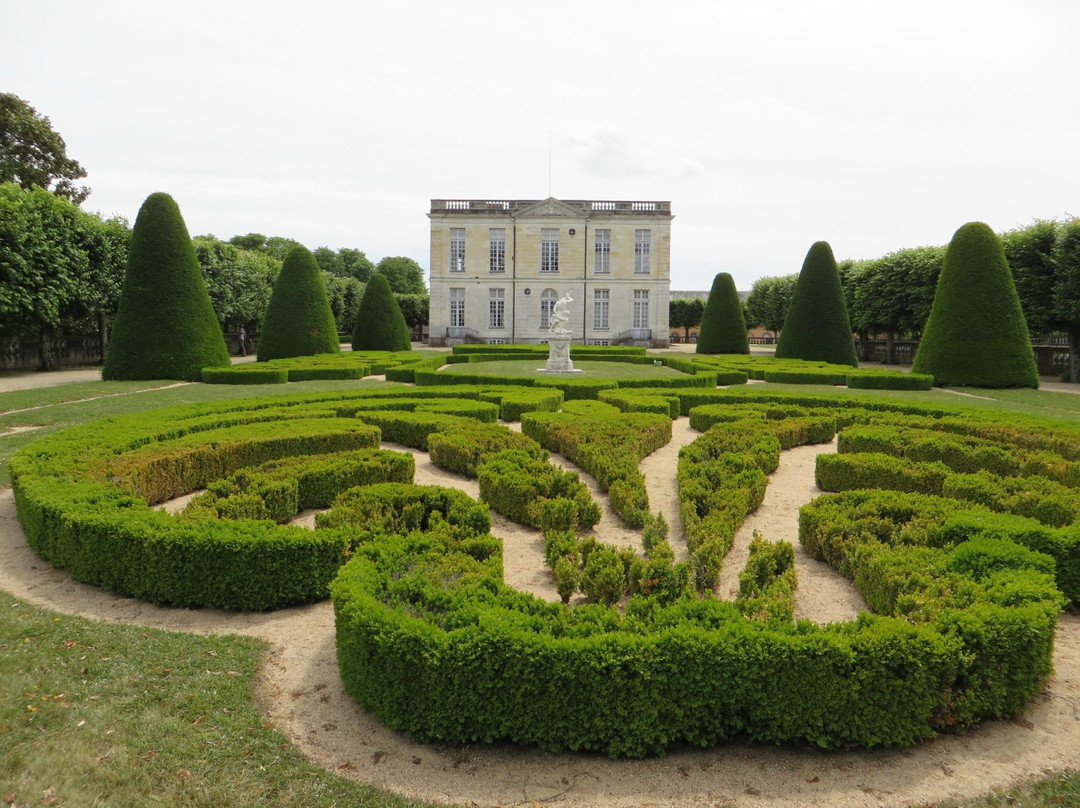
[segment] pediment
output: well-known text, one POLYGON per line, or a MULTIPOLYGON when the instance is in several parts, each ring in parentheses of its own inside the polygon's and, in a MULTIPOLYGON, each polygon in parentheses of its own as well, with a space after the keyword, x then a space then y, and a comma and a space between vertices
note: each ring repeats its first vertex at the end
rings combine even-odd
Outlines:
POLYGON ((519 219, 530 217, 566 217, 581 218, 584 213, 581 209, 550 196, 549 198, 515 211, 515 218, 519 219))

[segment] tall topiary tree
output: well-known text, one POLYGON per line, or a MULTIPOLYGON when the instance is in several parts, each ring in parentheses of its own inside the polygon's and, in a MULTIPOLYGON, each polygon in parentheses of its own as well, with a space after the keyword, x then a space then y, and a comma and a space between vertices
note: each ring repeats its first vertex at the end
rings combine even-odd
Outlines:
POLYGON ((837 266, 830 245, 822 240, 812 245, 803 263, 775 352, 776 358, 793 358, 858 366, 850 321, 841 288, 837 266))
POLYGON ((103 378, 109 380, 170 379, 198 381, 203 367, 229 366, 230 362, 222 331, 213 309, 190 237, 176 202, 166 193, 154 193, 144 201, 134 225, 126 270, 111 338, 102 373, 103 378))
POLYGON ((1029 334, 1016 288, 999 238, 987 224, 973 221, 957 230, 947 248, 932 307, 913 365, 913 372, 933 374, 936 384, 944 386, 1009 387, 1038 387, 1039 379, 1029 334))
POLYGON ((702 318, 696 348, 696 353, 707 354, 749 354, 749 343, 744 314, 732 276, 727 273, 720 273, 715 276, 702 318))
POLYGON ((305 247, 297 245, 287 253, 274 286, 263 322, 258 345, 258 361, 264 361, 282 358, 340 352, 340 341, 321 270, 313 254, 305 247))
POLYGON ((388 281, 381 273, 375 272, 367 283, 364 296, 361 302, 352 339, 353 350, 375 350, 406 351, 411 349, 409 330, 402 313, 395 299, 388 281))

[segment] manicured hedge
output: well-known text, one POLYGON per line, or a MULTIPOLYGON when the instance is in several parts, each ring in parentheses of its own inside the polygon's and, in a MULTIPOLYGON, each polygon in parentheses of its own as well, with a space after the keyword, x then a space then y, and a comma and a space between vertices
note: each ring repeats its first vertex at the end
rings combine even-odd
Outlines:
POLYGON ((874 373, 865 372, 855 374, 849 373, 846 378, 846 385, 851 389, 930 390, 934 384, 934 377, 930 374, 920 373, 886 372, 874 373))
POLYGON ((935 375, 938 385, 988 387, 1039 387, 1039 378, 1026 321, 1000 238, 983 222, 971 222, 956 231, 946 251, 932 306, 913 364, 913 371, 935 375))
POLYGON ((348 461, 317 456, 377 446, 381 430, 363 421, 379 422, 393 440, 423 447, 432 431, 462 429, 462 425, 477 424, 476 417, 493 418, 505 389, 457 386, 438 390, 371 389, 209 403, 133 414, 55 433, 23 449, 12 458, 11 470, 16 503, 29 543, 43 558, 70 571, 76 578, 153 602, 257 611, 324 598, 350 543, 346 536, 273 524, 290 506, 294 480, 298 502, 307 502, 313 485, 324 501, 334 486, 349 483, 348 461), (223 482, 221 509, 204 507, 177 519, 148 506, 224 481, 236 474, 234 492, 223 482), (376 406, 394 399, 421 412, 363 411, 361 406, 376 406), (226 522, 216 514, 245 516, 226 522), (444 413, 469 411, 473 419, 444 413))
POLYGON ((312 253, 301 245, 296 245, 286 255, 274 284, 264 318, 258 344, 258 360, 262 362, 283 358, 321 354, 335 354, 340 352, 340 342, 321 271, 312 253))
MULTIPOLYGON (((864 396, 804 396, 735 389, 627 390, 622 401, 663 395, 715 423, 679 455, 680 506, 692 557, 688 566, 674 565, 654 524, 642 559, 593 547, 588 538, 574 540, 595 604, 569 609, 508 589, 501 582, 501 549, 484 508, 461 494, 390 483, 336 492, 351 480, 346 453, 372 452, 378 432, 360 419, 375 418, 416 442, 471 433, 475 441, 450 447, 464 462, 486 460, 476 470, 493 505, 519 510, 549 532, 585 527, 598 512, 580 483, 530 454, 482 436, 497 425, 443 413, 363 408, 457 397, 459 413, 506 390, 464 386, 331 392, 203 404, 133 414, 51 434, 17 452, 11 463, 16 502, 29 542, 39 554, 84 580, 157 602, 262 610, 323 597, 343 560, 353 555, 333 585, 340 668, 347 691, 389 725, 422 740, 465 743, 505 740, 624 756, 658 753, 682 744, 713 744, 736 738, 762 742, 803 742, 824 748, 902 746, 989 717, 1014 715, 1042 690, 1049 672, 1055 620, 1063 602, 1054 582, 1073 598, 1080 590, 1077 528, 1059 528, 949 500, 898 493, 856 492, 826 497, 803 510, 803 541, 853 579, 881 614, 826 628, 787 620, 783 550, 760 550, 749 570, 756 577, 742 607, 685 594, 687 580, 708 591, 734 528, 760 500, 782 447, 827 437, 833 421, 849 428, 908 426, 939 433, 949 454, 983 450, 980 440, 1023 449, 1032 481, 1037 468, 1063 477, 1035 493, 1064 494, 1077 453, 1075 427, 1035 418, 990 417, 959 407, 934 408, 864 396), (317 476, 320 501, 334 494, 334 508, 313 533, 250 517, 228 522, 204 511, 173 518, 147 505, 228 477, 224 511, 248 514, 256 494, 275 518, 301 503, 301 480, 317 476), (631 597, 616 609, 599 605, 614 594, 618 562, 631 597)), ((557 429, 566 445, 601 430, 573 429, 575 422, 630 419, 597 402, 568 402, 563 427, 547 412, 524 418, 557 429)), ((399 475, 409 461, 388 460, 377 473, 399 475)), ((670 429, 670 412, 650 417, 658 433, 670 429)), ((593 451, 618 443, 615 431, 593 451)), ((553 536, 550 556, 562 561, 553 536)))
POLYGON ((208 367, 203 368, 201 372, 201 378, 204 383, 211 384, 283 384, 289 382, 289 372, 286 368, 270 367, 253 367, 248 369, 243 366, 226 368, 208 367))
POLYGON ((500 452, 477 468, 481 499, 497 511, 515 522, 540 529, 574 530, 586 530, 599 522, 601 511, 576 473, 563 471, 536 457, 534 452, 527 450, 509 449, 500 452))
POLYGON ((158 192, 147 197, 140 209, 133 228, 126 269, 102 374, 104 380, 173 379, 199 381, 203 367, 229 367, 231 360, 201 272, 194 248, 178 206, 170 195, 158 192))
POLYGON ((432 463, 440 468, 470 477, 476 478, 480 466, 506 449, 522 450, 533 458, 546 461, 549 454, 535 441, 526 435, 491 424, 474 424, 450 431, 432 434, 429 438, 429 450, 432 463))
POLYGON ((563 455, 593 476, 601 490, 608 493, 612 508, 626 523, 634 527, 642 527, 649 508, 644 478, 638 468, 641 459, 671 441, 671 420, 668 416, 643 413, 624 414, 612 406, 598 402, 567 402, 562 413, 533 413, 522 416, 522 431, 545 448, 563 455))

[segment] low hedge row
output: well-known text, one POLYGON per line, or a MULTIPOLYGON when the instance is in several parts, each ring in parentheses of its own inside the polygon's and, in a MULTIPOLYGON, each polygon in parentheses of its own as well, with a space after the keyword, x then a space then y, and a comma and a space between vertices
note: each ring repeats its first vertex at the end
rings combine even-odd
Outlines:
MULTIPOLYGON (((549 352, 549 346, 542 344, 513 344, 499 345, 477 344, 464 344, 452 346, 452 355, 485 354, 492 354, 500 358, 513 357, 517 355, 538 355, 546 357, 549 352)), ((645 356, 646 348, 637 346, 597 346, 571 345, 570 350, 572 357, 623 356, 645 356)))
POLYGON ((185 516, 205 516, 228 519, 267 519, 286 524, 304 509, 329 508, 338 494, 353 487, 384 482, 408 483, 413 479, 415 464, 411 454, 374 449, 325 455, 287 457, 242 470, 224 479, 210 483, 205 492, 193 498, 183 511, 185 516))
POLYGON ((854 389, 883 390, 931 390, 934 383, 934 376, 927 374, 908 373, 898 372, 861 372, 859 373, 849 373, 846 381, 847 387, 854 389))
POLYGON ((649 510, 645 479, 637 467, 643 458, 670 442, 672 431, 671 418, 645 413, 622 413, 613 406, 599 402, 568 402, 560 413, 530 413, 522 417, 522 431, 546 449, 563 455, 595 478, 601 490, 608 493, 612 508, 629 526, 642 527, 649 510))
POLYGON ((404 368, 422 361, 422 355, 409 352, 359 351, 294 357, 271 360, 266 362, 243 364, 225 368, 203 368, 201 381, 212 384, 270 384, 316 380, 357 380, 367 376, 383 374, 390 368, 404 368))
POLYGON ((1072 487, 1080 487, 1080 462, 1068 460, 1060 455, 1044 449, 1028 449, 1014 445, 1002 445, 1001 439, 996 440, 960 433, 885 424, 846 428, 837 444, 840 452, 878 452, 915 461, 940 461, 953 471, 971 473, 985 470, 1001 476, 1041 476, 1072 487))
POLYGON ((211 367, 203 368, 201 372, 202 382, 208 384, 283 384, 289 382, 289 372, 286 368, 249 366, 211 367))
POLYGON ((668 604, 633 596, 621 612, 599 605, 567 609, 506 588, 488 546, 438 528, 423 535, 400 536, 360 546, 333 586, 339 660, 346 691, 387 724, 421 741, 468 743, 507 740, 553 749, 598 750, 619 757, 656 753, 681 743, 708 745, 738 736, 760 742, 803 741, 822 747, 906 745, 990 715, 1012 715, 1038 692, 1048 678, 1054 623, 1061 604, 1042 556, 972 541, 932 560, 932 568, 963 582, 964 609, 937 583, 944 575, 894 576, 898 563, 912 567, 923 555, 904 556, 904 548, 868 546, 849 563, 868 582, 897 583, 896 608, 922 604, 898 619, 865 615, 848 625, 753 623, 732 605, 712 599, 679 598, 668 604))
MULTIPOLYGON (((352 548, 381 536, 433 530, 438 526, 453 535, 469 538, 488 534, 492 526, 488 506, 477 502, 460 490, 438 486, 426 486, 395 482, 377 482, 348 489, 337 495, 330 510, 316 515, 317 529, 340 529, 351 537, 352 548)), ((501 557, 501 545, 497 554, 501 557)))
POLYGON ((438 399, 451 400, 442 408, 490 418, 495 406, 549 406, 560 397, 556 391, 537 392, 531 405, 506 388, 458 386, 433 389, 374 388, 216 402, 135 413, 58 432, 25 447, 12 458, 11 471, 16 503, 29 544, 45 559, 70 571, 76 578, 152 602, 243 610, 264 610, 323 598, 347 551, 348 539, 331 531, 310 531, 257 519, 202 519, 170 516, 149 507, 263 464, 268 474, 280 460, 283 471, 263 488, 263 511, 244 490, 223 505, 222 514, 279 515, 291 494, 283 478, 294 475, 302 502, 309 480, 322 479, 318 486, 348 483, 348 474, 335 475, 330 457, 324 477, 305 467, 304 457, 376 448, 381 440, 380 423, 387 438, 419 448, 438 430, 458 431, 479 421, 435 412, 363 411, 395 398, 439 409, 438 399), (295 456, 298 466, 285 470, 295 456))
POLYGON ((530 437, 497 425, 485 424, 469 424, 448 432, 435 433, 429 436, 428 442, 430 458, 433 464, 440 468, 469 477, 476 478, 479 467, 503 451, 509 449, 519 450, 538 460, 544 461, 548 460, 548 452, 530 437))
POLYGON ((794 596, 797 583, 794 547, 787 541, 769 542, 755 532, 749 546, 748 559, 744 570, 739 573, 739 595, 734 603, 742 614, 752 621, 768 624, 789 625, 794 621, 794 596))
POLYGON ((980 504, 994 511, 1032 518, 1052 527, 1062 527, 1076 523, 1080 516, 1080 494, 1077 490, 1038 476, 1017 478, 1003 477, 982 471, 972 474, 954 473, 942 462, 915 462, 879 453, 852 453, 818 457, 816 475, 818 486, 829 493, 874 488, 936 495, 980 504))
POLYGON ((481 499, 498 512, 517 523, 544 530, 588 530, 600 520, 601 511, 576 473, 561 470, 538 458, 534 451, 509 449, 500 452, 476 468, 481 499))
POLYGON ((845 385, 854 389, 928 390, 933 386, 933 377, 926 374, 916 374, 876 367, 865 367, 854 369, 847 365, 838 365, 822 362, 747 355, 694 356, 693 363, 701 368, 718 368, 743 372, 756 380, 790 384, 824 384, 838 386, 845 385))

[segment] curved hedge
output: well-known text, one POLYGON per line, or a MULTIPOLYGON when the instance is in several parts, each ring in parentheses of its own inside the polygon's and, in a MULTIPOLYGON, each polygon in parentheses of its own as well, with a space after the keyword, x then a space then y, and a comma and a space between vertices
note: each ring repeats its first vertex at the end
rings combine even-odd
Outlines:
MULTIPOLYGON (((502 404, 499 389, 458 387, 438 391, 386 389, 286 396, 169 408, 115 418, 57 432, 20 450, 10 461, 16 505, 29 545, 42 557, 81 580, 151 602, 259 611, 327 597, 329 583, 348 554, 349 536, 275 524, 293 502, 305 502, 306 479, 337 480, 340 487, 362 471, 355 463, 314 457, 285 473, 276 465, 292 457, 354 451, 377 446, 381 436, 411 446, 424 447, 434 430, 457 430, 480 419, 492 420, 502 404), (206 498, 188 514, 175 518, 152 506, 208 486, 217 486, 212 508, 206 498), (393 411, 370 410, 395 399, 393 411), (226 522, 217 515, 245 516, 226 522)), ((401 480, 399 465, 379 461, 389 480, 401 480)))
MULTIPOLYGON (((16 501, 29 542, 39 554, 79 577, 137 597, 171 603, 263 610, 333 594, 341 674, 348 693, 389 725, 422 740, 469 743, 504 740, 630 756, 658 753, 678 744, 710 745, 736 738, 772 743, 798 741, 825 748, 903 746, 993 716, 1012 716, 1040 692, 1049 674, 1055 621, 1064 601, 1056 586, 1075 593, 1080 565, 1074 527, 1054 528, 966 503, 885 492, 833 495, 803 509, 801 540, 852 578, 879 614, 825 627, 785 619, 791 583, 784 573, 784 548, 758 547, 742 607, 656 585, 653 571, 680 571, 705 591, 711 588, 729 533, 759 501, 782 448, 829 438, 836 424, 861 442, 888 446, 891 427, 941 432, 937 452, 959 464, 968 454, 992 460, 986 442, 1022 450, 1021 469, 1058 474, 1065 488, 1080 457, 1080 430, 1041 419, 997 417, 958 407, 931 407, 877 397, 782 394, 749 390, 665 390, 706 432, 679 453, 680 504, 692 557, 687 568, 661 556, 634 564, 633 596, 618 609, 595 604, 571 609, 509 589, 502 582, 501 550, 484 507, 458 493, 401 484, 410 462, 373 449, 379 432, 358 420, 372 418, 417 442, 468 432, 473 440, 445 443, 456 462, 474 462, 493 503, 511 510, 526 499, 517 486, 532 486, 541 498, 585 507, 583 526, 593 513, 570 479, 552 475, 530 445, 501 447, 493 424, 446 411, 489 417, 471 405, 498 391, 464 387, 453 392, 461 401, 435 405, 452 388, 336 392, 180 407, 115 418, 49 435, 17 453, 11 462, 16 501), (334 505, 314 532, 276 524, 305 497, 334 505), (185 514, 174 518, 149 506, 205 485, 209 492, 185 514), (359 479, 389 482, 340 490, 359 479), (374 408, 414 402, 410 412, 374 408), (267 516, 224 521, 229 514, 267 516)), ((616 417, 605 405, 571 402, 566 421, 616 417)), ((552 523, 568 515, 568 505, 526 507, 522 518, 552 523)), ((582 576, 614 567, 584 561, 582 576)), ((657 430, 670 429, 669 414, 651 418, 657 430)), ((620 396, 656 398, 657 392, 625 390, 620 396)))
MULTIPOLYGON (((597 750, 616 756, 651 755, 681 743, 711 745, 736 737, 768 742, 798 740, 822 747, 904 745, 993 716, 1012 716, 1040 692, 1050 672, 1054 625, 1063 602, 1054 582, 1054 562, 1047 556, 985 532, 966 534, 956 522, 933 543, 906 529, 893 539, 882 530, 843 533, 831 546, 844 555, 840 570, 852 577, 883 616, 863 615, 853 623, 820 627, 783 619, 791 582, 783 576, 780 550, 759 549, 755 569, 777 557, 777 575, 763 575, 748 587, 741 606, 759 619, 750 620, 731 603, 683 597, 667 604, 636 594, 621 611, 599 606, 568 609, 505 588, 496 559, 470 548, 468 537, 440 531, 398 537, 359 549, 332 587, 341 670, 347 691, 388 725, 420 740, 463 743, 508 740, 554 749, 597 750)), ((753 416, 723 419, 683 452, 684 512, 698 521, 703 545, 752 506, 783 445, 825 438, 831 430, 820 415, 801 417, 794 406, 759 406, 753 416)), ((857 516, 846 523, 860 530, 865 521, 857 516)))

